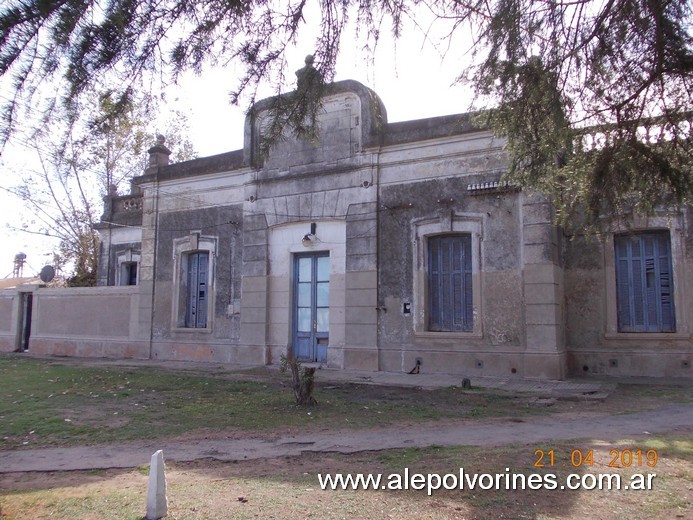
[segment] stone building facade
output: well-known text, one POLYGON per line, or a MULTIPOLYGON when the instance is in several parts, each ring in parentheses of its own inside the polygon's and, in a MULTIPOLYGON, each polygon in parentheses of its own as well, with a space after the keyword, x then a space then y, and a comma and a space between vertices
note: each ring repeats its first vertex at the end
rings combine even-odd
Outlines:
POLYGON ((389 124, 383 103, 374 92, 353 80, 331 84, 323 100, 317 141, 285 138, 264 157, 258 152, 271 100, 258 102, 246 120, 244 149, 176 164, 168 164, 169 151, 162 139, 150 151, 149 168, 134 181, 132 194, 110 198, 99 228, 102 237, 99 287, 89 294, 96 308, 119 295, 122 325, 106 339, 99 337, 96 324, 88 334, 58 342, 37 323, 32 347, 37 352, 225 362, 262 365, 278 363, 281 355, 291 351, 302 360, 338 369, 432 372, 516 377, 563 378, 572 374, 691 376, 693 309, 693 216, 689 208, 626 221, 597 237, 567 236, 554 223, 552 206, 542 197, 502 183, 506 164, 503 143, 465 114, 389 124))

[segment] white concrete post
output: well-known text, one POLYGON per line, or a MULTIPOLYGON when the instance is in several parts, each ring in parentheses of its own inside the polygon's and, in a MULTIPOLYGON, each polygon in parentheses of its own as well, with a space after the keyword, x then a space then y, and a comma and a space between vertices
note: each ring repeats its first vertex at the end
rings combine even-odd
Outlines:
POLYGON ((146 520, 156 520, 167 516, 167 508, 166 483, 164 459, 162 450, 159 450, 152 455, 151 459, 148 488, 147 501, 147 509, 146 520))

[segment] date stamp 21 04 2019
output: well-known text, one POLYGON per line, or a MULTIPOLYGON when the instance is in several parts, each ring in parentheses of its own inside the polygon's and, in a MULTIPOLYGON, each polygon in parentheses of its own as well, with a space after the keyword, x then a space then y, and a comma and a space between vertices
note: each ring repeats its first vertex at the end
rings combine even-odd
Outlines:
POLYGON ((658 459, 657 451, 653 449, 644 450, 638 449, 611 449, 607 458, 602 461, 595 460, 594 450, 588 450, 574 449, 568 453, 560 453, 553 449, 546 450, 542 449, 535 449, 533 467, 540 468, 569 467, 576 468, 588 466, 601 465, 611 468, 619 468, 630 467, 641 468, 646 467, 653 468, 657 465, 658 459))

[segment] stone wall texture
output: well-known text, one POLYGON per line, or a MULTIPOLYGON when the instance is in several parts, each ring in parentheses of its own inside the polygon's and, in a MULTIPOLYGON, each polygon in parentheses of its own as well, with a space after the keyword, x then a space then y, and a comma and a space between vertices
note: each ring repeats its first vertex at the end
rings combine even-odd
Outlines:
MULTIPOLYGON (((418 364, 421 371, 477 376, 562 378, 573 375, 693 376, 691 330, 693 322, 693 215, 688 207, 613 224, 599 236, 568 235, 556 225, 552 205, 546 198, 503 183, 506 164, 503 143, 466 114, 389 124, 384 105, 371 89, 347 80, 330 85, 322 99, 317 140, 299 139, 289 133, 263 156, 261 150, 273 100, 257 102, 246 119, 244 149, 172 165, 153 163, 134 182, 132 194, 111 198, 99 229, 102 235, 99 280, 103 286, 115 284, 122 259, 138 262, 138 286, 72 290, 34 289, 30 352, 45 354, 131 357, 219 362, 251 365, 274 364, 298 345, 299 298, 297 260, 319 254, 329 258, 329 312, 313 322, 316 362, 336 369, 408 371, 418 364), (671 239, 676 329, 673 333, 623 333, 618 327, 613 237, 654 230, 668 233, 671 239), (429 242, 433 237, 464 235, 471 245, 471 277, 468 282, 473 319, 464 331, 430 331, 429 242), (188 328, 183 320, 190 291, 186 277, 186 257, 197 252, 210 253, 206 327, 188 328), (318 327, 330 329, 320 337, 318 327)), ((21 324, 19 291, 0 294, 0 350, 16 350, 21 324)))

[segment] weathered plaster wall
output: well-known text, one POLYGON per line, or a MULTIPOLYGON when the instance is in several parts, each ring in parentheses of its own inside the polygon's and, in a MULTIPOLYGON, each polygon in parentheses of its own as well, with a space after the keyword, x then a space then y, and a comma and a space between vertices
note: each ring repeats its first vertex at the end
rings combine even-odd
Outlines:
POLYGON ((566 340, 570 373, 577 375, 603 374, 610 375, 693 377, 693 344, 691 337, 693 298, 690 293, 690 282, 693 278, 693 250, 690 245, 690 217, 688 211, 683 213, 637 218, 624 225, 616 225, 598 237, 574 236, 564 242, 565 270, 566 340), (676 333, 619 333, 617 325, 613 242, 615 233, 631 231, 663 230, 669 230, 671 239, 676 323, 676 333))
POLYGON ((379 162, 380 199, 379 248, 380 262, 379 341, 380 365, 383 370, 411 370, 418 357, 422 362, 422 370, 477 375, 493 374, 524 375, 525 333, 523 306, 523 222, 521 194, 508 188, 471 190, 469 186, 499 180, 506 166, 501 143, 486 132, 474 127, 469 119, 462 116, 449 116, 430 122, 409 122, 392 125, 393 135, 386 138, 379 162), (474 321, 473 331, 464 333, 428 332, 426 295, 427 273, 427 236, 450 232, 470 234, 472 238, 474 321), (412 313, 404 313, 404 304, 409 304, 412 313))
MULTIPOLYGON (((184 352, 195 357, 194 351, 198 347, 206 353, 220 351, 211 358, 226 359, 223 351, 226 346, 238 342, 240 330, 240 319, 238 308, 241 290, 240 266, 242 261, 243 239, 241 228, 243 219, 241 204, 226 206, 215 206, 199 209, 192 208, 185 210, 162 213, 159 218, 157 233, 158 238, 156 255, 153 341, 157 357, 182 357, 184 352), (179 271, 176 266, 182 259, 176 257, 174 240, 188 238, 193 231, 204 237, 213 237, 216 242, 216 253, 213 259, 213 269, 209 272, 210 292, 214 299, 208 302, 208 310, 211 326, 209 331, 199 331, 195 329, 181 329, 178 325, 174 301, 180 297, 179 271)), ((203 357, 207 354, 198 354, 203 357)))
MULTIPOLYGON (((361 148, 361 105, 359 97, 352 93, 345 93, 340 95, 323 98, 323 106, 318 120, 319 128, 319 141, 315 142, 305 139, 288 138, 277 143, 272 149, 269 155, 263 162, 263 170, 268 171, 276 170, 287 172, 293 170, 302 165, 319 163, 325 165, 337 165, 342 161, 356 154, 361 148)), ((266 112, 257 122, 258 127, 262 128, 268 116, 266 112)), ((259 139, 263 138, 263 131, 259 130, 259 139)))
MULTIPOLYGON (((502 141, 476 126, 470 116, 449 116, 388 124, 384 107, 374 92, 355 82, 345 81, 328 86, 319 118, 319 138, 316 142, 287 136, 263 158, 259 152, 271 99, 256 103, 246 119, 244 149, 168 166, 160 146, 131 196, 113 198, 107 218, 116 223, 100 226, 112 249, 102 255, 102 262, 111 263, 110 278, 101 270, 101 281, 113 283, 118 253, 141 246, 141 275, 129 322, 131 338, 151 337, 150 354, 154 358, 263 364, 276 362, 291 346, 293 256, 310 250, 330 253, 330 367, 376 370, 410 371, 419 357, 426 372, 555 378, 565 377, 567 364, 572 372, 629 375, 689 375, 693 318, 693 219, 690 212, 630 223, 632 229, 672 229, 678 331, 672 335, 626 335, 616 332, 612 236, 590 243, 580 238, 567 242, 555 224, 552 205, 540 195, 505 188, 470 190, 468 186, 499 180, 506 167, 502 141), (451 231, 472 236, 474 329, 461 334, 426 331, 426 237, 451 231), (177 265, 182 249, 202 239, 214 247, 209 327, 203 330, 184 329, 179 322, 180 295, 177 265), (318 241, 306 248, 301 240, 316 223, 318 241)), ((0 321, 0 345, 7 324, 0 321)), ((77 352, 71 342, 62 351, 77 352)))
POLYGON ((600 345, 606 326, 605 322, 606 302, 604 263, 605 256, 601 242, 602 238, 594 237, 588 238, 581 236, 567 237, 565 244, 565 259, 566 343, 570 348, 600 345))
POLYGON ((562 378, 565 374, 563 283, 560 237, 554 224, 550 204, 541 197, 504 187, 497 189, 472 189, 476 185, 498 181, 506 167, 502 143, 487 132, 474 127, 468 117, 435 118, 437 129, 423 122, 418 126, 412 121, 397 127, 391 146, 383 147, 380 159, 381 210, 379 233, 380 255, 380 306, 385 308, 380 315, 380 362, 384 370, 410 370, 418 357, 423 362, 424 370, 455 372, 464 374, 562 378), (428 332, 427 326, 426 278, 426 237, 442 233, 468 233, 472 236, 474 323, 472 331, 461 333, 428 332), (404 303, 411 303, 411 314, 403 314, 404 303))
POLYGON ((278 145, 255 174, 256 181, 246 184, 244 211, 243 295, 241 305, 241 343, 266 348, 266 363, 276 363, 292 346, 292 268, 294 255, 309 252, 330 252, 330 329, 328 353, 328 367, 377 369, 375 293, 376 237, 377 230, 376 189, 372 186, 377 175, 373 154, 361 152, 362 144, 370 142, 373 121, 364 115, 378 110, 363 106, 370 101, 352 93, 329 96, 324 104, 319 123, 319 141, 311 142, 290 138, 278 145), (316 224, 317 241, 308 248, 302 244, 302 237, 310 232, 312 223, 316 224))
POLYGON ((13 352, 16 348, 17 311, 19 300, 17 293, 13 290, 0 291, 0 352, 13 352))
POLYGON ((11 332, 14 328, 14 324, 12 319, 14 311, 14 306, 15 294, 3 291, 0 295, 0 332, 5 333, 11 332))
POLYGON ((149 291, 153 302, 152 354, 153 358, 264 364, 264 352, 240 340, 244 314, 240 312, 242 295, 245 291, 245 261, 246 235, 249 230, 243 211, 246 184, 250 182, 252 172, 244 166, 242 150, 151 169, 138 182, 144 194, 144 218, 142 280, 143 291, 149 291), (181 254, 194 249, 206 250, 211 243, 214 251, 210 256, 208 323, 207 329, 186 329, 180 325, 184 306, 178 263, 185 260, 181 254), (199 240, 206 245, 199 247, 192 245, 199 240))
MULTIPOLYGON (((380 217, 380 293, 382 310, 380 314, 380 356, 382 370, 410 370, 418 357, 425 371, 445 371, 455 373, 478 374, 522 372, 521 353, 523 349, 521 272, 518 194, 513 191, 497 191, 472 196, 467 189, 468 184, 489 181, 489 174, 467 171, 459 177, 383 186, 381 196, 382 210, 380 217), (415 222, 431 221, 435 233, 456 231, 455 222, 473 221, 479 234, 473 253, 478 270, 473 273, 475 294, 474 331, 469 333, 434 333, 426 331, 426 302, 421 293, 425 291, 425 283, 415 283, 415 277, 425 278, 426 248, 425 237, 417 237, 414 230, 415 222), (404 303, 411 304, 411 314, 405 314, 403 308, 404 303)), ((425 163, 420 169, 431 172, 425 163)))
POLYGON ((31 338, 29 351, 33 354, 87 357, 147 358, 149 353, 149 337, 138 336, 136 326, 139 295, 137 287, 97 287, 95 288, 71 288, 65 289, 43 288, 33 291, 33 309, 31 338))
POLYGON ((276 363, 291 345, 293 293, 292 288, 294 254, 325 252, 329 254, 330 275, 329 312, 329 333, 328 366, 342 366, 343 352, 345 345, 345 247, 345 224, 343 220, 320 220, 316 227, 316 236, 319 237, 313 245, 307 247, 302 244, 302 238, 310 229, 310 225, 303 222, 291 223, 275 226, 269 231, 269 261, 267 303, 267 343, 270 354, 268 361, 276 363))

